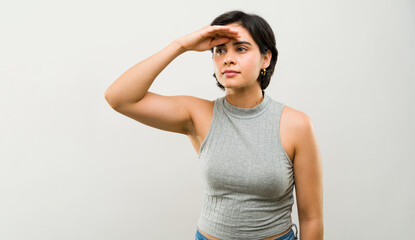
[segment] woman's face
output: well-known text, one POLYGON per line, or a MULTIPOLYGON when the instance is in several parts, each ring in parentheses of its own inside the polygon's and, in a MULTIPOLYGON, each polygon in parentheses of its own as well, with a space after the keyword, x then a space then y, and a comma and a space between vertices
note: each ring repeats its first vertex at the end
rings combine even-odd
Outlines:
POLYGON ((214 70, 216 77, 220 84, 226 88, 236 88, 259 87, 258 78, 261 69, 268 67, 271 57, 271 51, 263 55, 260 53, 258 45, 255 42, 248 31, 243 27, 236 23, 226 25, 238 31, 241 37, 234 39, 230 39, 230 41, 225 44, 216 46, 213 49, 214 70))

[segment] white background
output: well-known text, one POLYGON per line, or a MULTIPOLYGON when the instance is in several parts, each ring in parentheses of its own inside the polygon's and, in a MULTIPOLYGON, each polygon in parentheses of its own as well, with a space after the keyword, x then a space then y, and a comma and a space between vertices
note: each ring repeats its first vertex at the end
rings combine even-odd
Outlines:
MULTIPOLYGON (((345 240, 354 239, 409 239, 415 235, 414 147, 415 95, 415 2, 407 0, 245 1, 85 1, 1 1, 0 11, 0 239, 9 240, 82 239, 193 239, 201 207, 201 187, 199 165, 196 152, 186 136, 149 127, 114 111, 104 99, 104 92, 123 72, 161 49, 173 40, 207 25, 222 12, 236 9, 258 14, 269 22, 275 33, 279 55, 274 76, 266 92, 273 98, 309 115, 313 121, 323 161, 325 239, 345 240)), ((151 86, 150 91, 166 95, 191 95, 212 100, 224 94, 216 85, 210 53, 189 52, 180 56, 166 68, 151 86)), ((297 210, 294 204, 293 221, 298 224, 297 210)))

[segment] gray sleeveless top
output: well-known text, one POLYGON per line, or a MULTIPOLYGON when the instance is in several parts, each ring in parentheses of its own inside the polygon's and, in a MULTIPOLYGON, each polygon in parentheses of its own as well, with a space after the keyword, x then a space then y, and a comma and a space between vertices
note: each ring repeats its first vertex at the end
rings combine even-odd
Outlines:
POLYGON ((291 212, 294 201, 293 196, 294 181, 293 166, 280 141, 279 128, 280 117, 284 104, 273 99, 264 92, 264 99, 260 104, 252 108, 241 108, 230 104, 224 96, 215 100, 213 114, 209 131, 201 146, 198 156, 200 163, 202 186, 202 209, 197 225, 201 230, 214 237, 225 240, 252 240, 266 238, 280 233, 292 226, 291 212))

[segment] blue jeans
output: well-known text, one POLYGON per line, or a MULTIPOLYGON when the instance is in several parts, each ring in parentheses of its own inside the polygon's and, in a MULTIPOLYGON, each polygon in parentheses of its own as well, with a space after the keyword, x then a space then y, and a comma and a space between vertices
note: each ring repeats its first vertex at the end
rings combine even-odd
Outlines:
MULTIPOLYGON (((273 240, 298 240, 298 232, 297 225, 293 223, 292 226, 293 227, 294 225, 296 232, 295 230, 295 235, 293 229, 290 229, 290 231, 281 236, 278 237, 273 240)), ((209 240, 209 239, 202 235, 198 229, 197 229, 194 240, 209 240)))

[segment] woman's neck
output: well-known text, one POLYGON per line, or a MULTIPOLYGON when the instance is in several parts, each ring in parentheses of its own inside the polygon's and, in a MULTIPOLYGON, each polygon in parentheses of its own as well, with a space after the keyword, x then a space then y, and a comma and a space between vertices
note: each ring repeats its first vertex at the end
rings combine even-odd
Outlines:
POLYGON ((234 106, 244 108, 252 108, 258 105, 263 101, 264 97, 263 93, 261 89, 258 90, 260 91, 226 91, 226 100, 231 104, 234 106))

